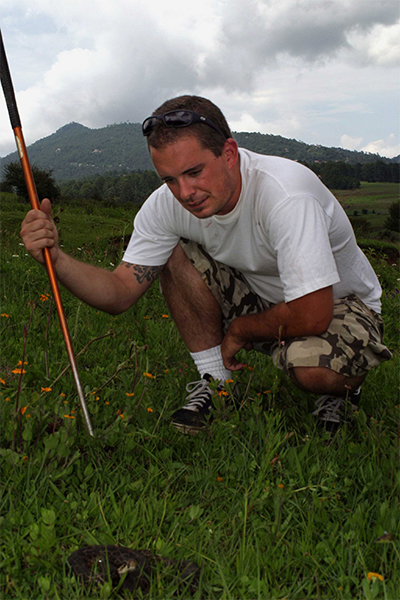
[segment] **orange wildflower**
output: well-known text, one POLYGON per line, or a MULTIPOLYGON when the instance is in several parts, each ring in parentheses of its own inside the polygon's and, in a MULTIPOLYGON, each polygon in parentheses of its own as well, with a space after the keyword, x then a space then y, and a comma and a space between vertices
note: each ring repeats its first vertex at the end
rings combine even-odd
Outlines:
POLYGON ((52 391, 52 388, 50 387, 41 387, 41 392, 48 392, 52 391))
POLYGON ((383 581, 384 578, 383 577, 381 574, 372 572, 369 572, 367 575, 367 579, 370 580, 377 579, 381 581, 383 581))
POLYGON ((153 411, 153 409, 149 407, 147 408, 147 412, 152 413, 153 411))
POLYGON ((25 369, 21 368, 17 368, 13 370, 12 373, 17 374, 22 374, 20 373, 24 374, 26 373, 25 369))
POLYGON ((283 489, 284 488, 284 484, 280 483, 278 484, 278 488, 283 489))
POLYGON ((6 384, 6 381, 4 379, 0 379, 0 383, 4 385, 6 384))
POLYGON ((134 396, 134 392, 130 393, 126 393, 127 398, 128 397, 130 397, 134 396))
POLYGON ((8 318, 11 316, 9 314, 3 313, 0 315, 2 317, 8 318))
POLYGON ((220 477, 220 476, 216 478, 216 481, 221 482, 223 481, 223 477, 220 477))
POLYGON ((151 379, 155 379, 155 376, 149 373, 146 372, 142 374, 144 375, 144 376, 151 379))
POLYGON ((163 313, 162 318, 169 318, 169 315, 165 314, 164 315, 163 313))
POLYGON ((23 407, 22 406, 20 410, 22 414, 23 415, 24 415, 27 409, 27 406, 23 407))

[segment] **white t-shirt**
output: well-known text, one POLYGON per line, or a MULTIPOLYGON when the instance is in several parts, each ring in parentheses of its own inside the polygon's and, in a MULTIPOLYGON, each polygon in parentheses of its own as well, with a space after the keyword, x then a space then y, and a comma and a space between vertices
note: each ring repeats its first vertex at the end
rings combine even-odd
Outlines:
POLYGON ((123 260, 135 264, 153 266, 164 265, 181 237, 200 243, 213 258, 242 272, 251 288, 260 296, 273 303, 288 302, 322 288, 332 285, 335 298, 341 298, 353 293, 376 312, 380 312, 381 289, 377 278, 368 260, 358 246, 350 223, 339 202, 310 169, 296 162, 278 157, 258 154, 239 148, 242 188, 238 203, 229 214, 202 219, 195 217, 180 205, 166 185, 162 185, 144 203, 134 220, 134 230, 123 260))

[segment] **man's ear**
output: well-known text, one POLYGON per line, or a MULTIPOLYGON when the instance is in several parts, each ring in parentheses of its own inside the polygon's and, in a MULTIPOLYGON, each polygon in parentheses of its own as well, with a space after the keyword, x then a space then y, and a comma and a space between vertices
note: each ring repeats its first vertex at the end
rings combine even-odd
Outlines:
POLYGON ((237 142, 232 138, 228 138, 225 142, 222 153, 229 167, 232 168, 236 165, 239 155, 237 142))

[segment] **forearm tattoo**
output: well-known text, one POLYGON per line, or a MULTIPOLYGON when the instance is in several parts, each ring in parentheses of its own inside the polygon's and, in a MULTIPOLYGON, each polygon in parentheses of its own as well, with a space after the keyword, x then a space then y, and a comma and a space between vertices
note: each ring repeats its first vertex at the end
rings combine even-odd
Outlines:
POLYGON ((141 284, 146 281, 151 283, 157 278, 163 267, 164 266, 152 266, 138 265, 122 261, 126 268, 130 268, 133 270, 133 274, 136 278, 139 284, 141 284))

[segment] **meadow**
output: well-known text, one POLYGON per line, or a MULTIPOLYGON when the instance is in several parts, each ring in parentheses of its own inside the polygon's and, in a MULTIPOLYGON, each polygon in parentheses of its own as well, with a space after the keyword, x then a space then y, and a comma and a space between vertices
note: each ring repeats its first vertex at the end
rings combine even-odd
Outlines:
MULTIPOLYGON (((186 384, 199 378, 155 283, 135 307, 118 318, 93 310, 62 289, 62 296, 81 379, 95 435, 92 439, 86 432, 45 270, 28 257, 18 234, 27 205, 4 193, 1 200, 1 253, 0 380, 2 485, 1 490, 0 595, 2 599, 101 599, 122 597, 109 583, 87 588, 68 571, 66 559, 75 549, 92 544, 116 544, 136 549, 148 549, 167 558, 191 560, 201 567, 195 591, 157 568, 148 598, 299 600, 399 599, 400 595, 399 508, 400 481, 399 344, 399 295, 398 244, 388 244, 390 256, 368 239, 362 243, 381 281, 387 344, 394 358, 369 374, 354 423, 343 426, 333 438, 316 428, 312 414, 314 397, 301 392, 261 354, 242 351, 247 367, 233 377, 241 392, 241 405, 229 407, 217 396, 216 418, 204 434, 186 437, 173 429, 168 416, 182 404, 186 384)), ((78 258, 112 270, 122 256, 124 238, 131 233, 134 211, 123 208, 106 208, 83 203, 55 208, 63 247, 78 258)), ((362 199, 358 189, 340 199, 350 211, 366 202, 384 212, 390 203, 380 188, 364 187, 362 199)))

